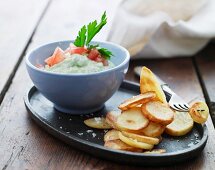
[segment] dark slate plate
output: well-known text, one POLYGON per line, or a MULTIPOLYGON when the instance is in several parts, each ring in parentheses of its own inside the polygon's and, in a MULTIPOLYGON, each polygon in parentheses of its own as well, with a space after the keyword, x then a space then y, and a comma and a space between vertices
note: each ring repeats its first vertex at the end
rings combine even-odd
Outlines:
POLYGON ((163 141, 158 145, 154 148, 164 148, 168 151, 163 154, 153 154, 135 153, 131 152, 108 149, 103 146, 103 137, 105 133, 105 130, 92 129, 86 126, 83 122, 87 118, 104 115, 107 111, 115 109, 123 100, 128 98, 139 93, 139 85, 128 82, 123 82, 119 90, 105 103, 105 107, 101 110, 95 113, 90 114, 86 115, 76 116, 58 112, 58 111, 53 108, 53 104, 49 101, 34 87, 30 89, 24 99, 27 108, 31 117, 45 130, 49 133, 63 141, 83 151, 91 154, 97 157, 128 164, 158 166, 172 164, 184 161, 195 157, 199 155, 204 148, 207 141, 208 135, 206 125, 202 126, 197 124, 195 124, 191 132, 186 135, 182 137, 172 137, 165 134, 163 136, 163 141))

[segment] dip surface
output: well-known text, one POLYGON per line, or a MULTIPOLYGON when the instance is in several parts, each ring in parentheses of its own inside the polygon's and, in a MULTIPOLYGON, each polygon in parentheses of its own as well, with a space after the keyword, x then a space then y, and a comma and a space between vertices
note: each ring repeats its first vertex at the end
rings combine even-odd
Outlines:
POLYGON ((92 60, 90 60, 87 56, 78 54, 74 54, 70 55, 68 52, 66 55, 66 57, 63 61, 59 63, 54 65, 55 66, 50 67, 47 65, 45 66, 45 70, 48 71, 58 73, 93 73, 98 72, 109 69, 114 67, 114 65, 112 62, 108 61, 108 66, 104 66, 102 62, 96 62, 92 60))

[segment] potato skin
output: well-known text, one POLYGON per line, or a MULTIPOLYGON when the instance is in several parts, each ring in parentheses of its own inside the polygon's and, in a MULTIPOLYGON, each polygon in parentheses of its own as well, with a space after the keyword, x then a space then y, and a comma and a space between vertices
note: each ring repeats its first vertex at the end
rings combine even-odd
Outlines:
POLYGON ((112 128, 120 131, 124 131, 133 133, 137 134, 141 134, 142 129, 138 130, 134 130, 124 129, 118 126, 117 123, 117 119, 121 113, 120 111, 111 111, 107 113, 106 117, 106 121, 112 128))
POLYGON ((86 125, 92 128, 101 129, 111 129, 112 127, 106 122, 105 118, 101 117, 96 117, 92 118, 84 120, 85 125, 86 125))
POLYGON ((157 123, 151 122, 149 122, 148 126, 146 128, 142 129, 140 134, 142 134, 146 136, 153 137, 160 137, 163 133, 165 129, 165 126, 157 123))
POLYGON ((115 139, 117 140, 113 140, 107 141, 105 142, 104 146, 111 149, 121 150, 133 152, 142 152, 142 149, 133 147, 129 145, 128 145, 120 140, 121 139, 115 139))
POLYGON ((202 124, 206 122, 209 114, 209 109, 206 103, 204 102, 195 102, 191 107, 189 111, 189 113, 194 121, 197 123, 202 124))
POLYGON ((106 142, 111 140, 115 140, 119 139, 119 134, 118 136, 119 131, 114 129, 110 130, 104 135, 104 141, 106 142))
POLYGON ((189 128, 183 131, 178 131, 170 128, 166 128, 165 131, 166 133, 172 136, 181 136, 185 135, 192 130, 193 126, 190 126, 189 128))
POLYGON ((137 130, 137 131, 142 129, 147 126, 149 122, 147 118, 142 114, 141 109, 141 108, 136 107, 131 109, 122 112, 122 113, 117 119, 116 125, 122 130, 127 131, 133 131, 137 130))
POLYGON ((191 117, 188 112, 175 112, 175 117, 174 121, 170 124, 166 126, 165 132, 168 134, 172 136, 182 136, 186 134, 192 130, 194 123, 191 117))
POLYGON ((119 131, 119 136, 120 140, 127 144, 128 145, 133 147, 143 149, 150 150, 155 146, 153 145, 142 142, 138 142, 138 141, 131 138, 129 138, 125 136, 120 132, 119 131))
POLYGON ((153 92, 145 92, 147 93, 140 94, 136 96, 133 96, 133 97, 126 100, 118 106, 119 109, 123 111, 133 108, 144 103, 148 102, 152 100, 156 97, 156 94, 153 92))
POLYGON ((163 125, 167 125, 171 123, 173 121, 174 117, 174 111, 171 110, 167 105, 162 103, 159 101, 150 101, 150 102, 143 104, 141 107, 143 115, 147 117, 150 121, 157 123, 159 123, 163 125), (159 114, 157 110, 157 109, 159 108, 159 114), (159 115, 163 115, 163 117, 161 116, 159 115), (154 107, 153 109, 151 108, 154 107), (168 113, 168 117, 167 115, 168 113), (160 109, 161 108, 163 109, 160 109))
POLYGON ((129 138, 135 139, 136 140, 140 142, 143 142, 148 144, 157 145, 159 143, 159 139, 158 138, 150 137, 145 136, 132 133, 123 131, 121 133, 125 136, 129 138))
POLYGON ((119 129, 116 124, 118 116, 122 113, 119 111, 111 111, 107 113, 106 118, 106 122, 114 129, 120 130, 119 129))
POLYGON ((140 78, 140 89, 141 93, 149 92, 150 91, 154 91, 156 94, 156 99, 162 102, 163 103, 167 103, 165 95, 163 91, 160 86, 159 82, 158 82, 156 77, 152 71, 148 68, 146 67, 142 67, 140 78))

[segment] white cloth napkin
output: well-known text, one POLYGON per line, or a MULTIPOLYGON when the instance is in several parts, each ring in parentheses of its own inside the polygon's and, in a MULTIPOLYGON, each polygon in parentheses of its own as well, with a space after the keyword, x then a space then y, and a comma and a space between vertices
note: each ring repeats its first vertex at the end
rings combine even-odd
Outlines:
POLYGON ((205 46, 212 37, 215 37, 215 0, 124 0, 118 7, 108 39, 110 41, 120 44, 128 49, 131 55, 135 55, 136 58, 151 58, 181 56, 190 56, 197 52, 205 46))

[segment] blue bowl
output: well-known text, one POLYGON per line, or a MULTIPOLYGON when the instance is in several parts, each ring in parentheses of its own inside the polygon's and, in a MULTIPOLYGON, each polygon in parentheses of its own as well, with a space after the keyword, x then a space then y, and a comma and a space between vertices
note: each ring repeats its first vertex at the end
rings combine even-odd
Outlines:
POLYGON ((102 108, 107 100, 114 94, 121 84, 128 69, 129 62, 130 56, 128 51, 124 48, 118 45, 108 42, 92 42, 92 44, 98 44, 102 47, 109 49, 115 55, 110 59, 115 65, 115 67, 108 70, 103 71, 95 73, 82 74, 78 73, 68 74, 55 73, 46 71, 38 68, 34 65, 41 64, 45 65, 44 61, 47 57, 52 55, 56 47, 58 46, 64 50, 67 48, 72 41, 62 41, 60 42, 56 42, 43 45, 33 50, 26 55, 26 64, 28 73, 33 83, 40 92, 49 100, 53 103, 56 109, 62 112, 73 114, 85 114, 93 112, 102 108))

